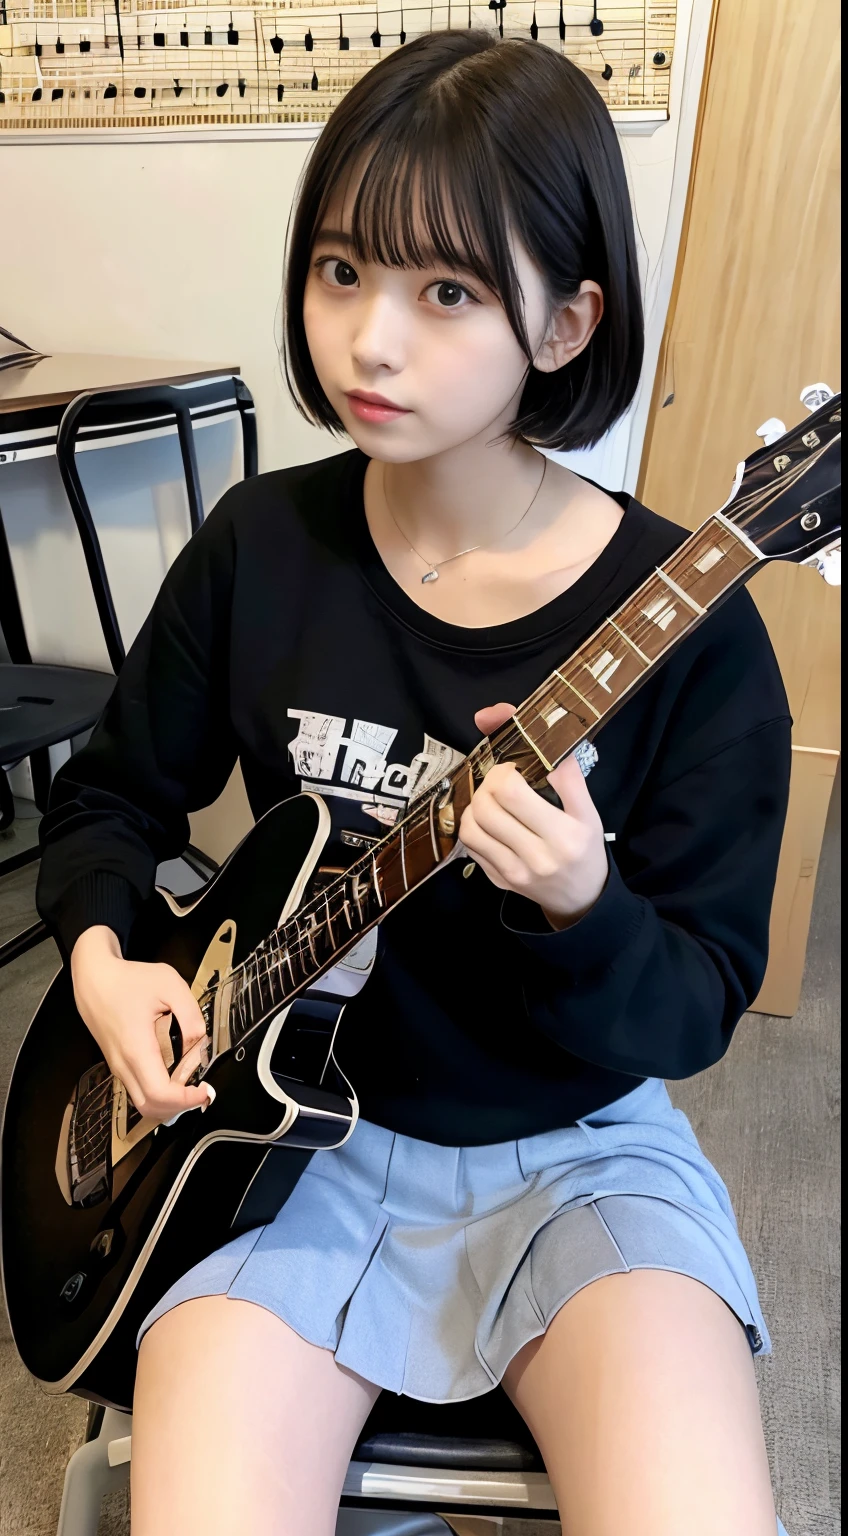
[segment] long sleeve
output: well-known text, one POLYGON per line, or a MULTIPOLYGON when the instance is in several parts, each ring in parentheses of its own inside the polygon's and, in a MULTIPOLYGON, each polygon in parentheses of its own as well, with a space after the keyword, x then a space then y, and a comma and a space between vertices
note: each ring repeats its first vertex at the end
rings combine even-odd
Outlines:
POLYGON ((138 908, 152 892, 157 863, 182 852, 189 840, 188 813, 211 803, 225 786, 239 753, 229 709, 229 656, 234 557, 228 495, 224 497, 175 560, 120 672, 113 694, 87 745, 67 761, 56 774, 40 832, 42 856, 36 895, 36 907, 68 955, 82 930, 99 923, 113 928, 124 946, 138 908))
POLYGON ((785 718, 759 726, 637 801, 630 822, 614 847, 607 885, 595 906, 574 926, 555 934, 534 904, 512 895, 504 899, 502 919, 533 958, 524 969, 524 990, 532 1023, 569 1051, 595 1065, 634 1075, 684 1079, 716 1063, 727 1050, 735 1026, 760 989, 767 959, 770 910, 788 795, 791 723, 785 718))

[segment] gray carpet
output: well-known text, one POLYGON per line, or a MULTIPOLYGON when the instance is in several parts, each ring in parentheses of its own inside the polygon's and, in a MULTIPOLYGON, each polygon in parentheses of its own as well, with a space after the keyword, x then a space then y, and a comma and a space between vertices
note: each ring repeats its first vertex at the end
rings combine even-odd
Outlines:
MULTIPOLYGON (((696 1079, 669 1085, 673 1101, 687 1113, 704 1149, 727 1182, 758 1283, 774 1346, 774 1356, 757 1364, 764 1420, 779 1513, 790 1536, 835 1536, 839 1529, 840 1437, 839 1163, 839 791, 834 796, 818 881, 802 1003, 792 1021, 751 1015, 740 1026, 725 1061, 696 1079)), ((84 1435, 85 1407, 74 1398, 52 1399, 37 1389, 18 1362, 4 1315, 0 1316, 0 1536, 54 1536, 65 1463, 84 1435)), ((0 972, 0 1096, 4 1094, 17 1046, 57 965, 56 950, 47 942, 0 972)), ((34 869, 29 867, 0 881, 0 943, 33 920, 34 869)), ((104 1506, 99 1536, 124 1536, 128 1528, 126 1495, 113 1495, 104 1506)), ((31 839, 34 828, 21 823, 14 835, 0 834, 0 859, 31 839)), ((553 1536, 557 1526, 513 1526, 514 1536, 553 1536)))

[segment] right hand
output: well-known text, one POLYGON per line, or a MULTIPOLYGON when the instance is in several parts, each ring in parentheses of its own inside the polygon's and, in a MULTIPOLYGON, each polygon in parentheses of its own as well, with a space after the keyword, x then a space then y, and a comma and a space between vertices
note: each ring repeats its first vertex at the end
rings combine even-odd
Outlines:
POLYGON ((75 942, 71 956, 71 972, 78 1011, 98 1044, 113 1074, 123 1083, 134 1105, 145 1118, 163 1122, 186 1110, 205 1105, 212 1100, 204 1085, 186 1086, 186 1079, 200 1065, 207 1029, 198 1004, 185 980, 168 964, 128 961, 123 958, 117 936, 108 928, 99 926, 86 929, 75 942), (165 1061, 172 1013, 179 1022, 184 1054, 170 1076, 165 1061))

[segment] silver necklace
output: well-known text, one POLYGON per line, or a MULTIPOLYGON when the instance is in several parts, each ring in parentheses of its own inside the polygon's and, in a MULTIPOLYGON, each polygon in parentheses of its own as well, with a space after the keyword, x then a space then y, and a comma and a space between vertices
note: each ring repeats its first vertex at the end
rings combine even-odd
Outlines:
MULTIPOLYGON (((428 568, 421 579, 422 585, 439 579, 439 568, 444 565, 464 556, 490 546, 479 544, 462 550, 451 556, 436 562, 428 560, 416 549, 397 521, 388 500, 383 469, 382 488, 385 502, 391 518, 396 528, 417 558, 428 568)), ((545 478, 548 459, 544 458, 543 472, 538 486, 530 503, 516 523, 500 537, 501 540, 506 538, 519 527, 529 513, 538 496, 545 478)))

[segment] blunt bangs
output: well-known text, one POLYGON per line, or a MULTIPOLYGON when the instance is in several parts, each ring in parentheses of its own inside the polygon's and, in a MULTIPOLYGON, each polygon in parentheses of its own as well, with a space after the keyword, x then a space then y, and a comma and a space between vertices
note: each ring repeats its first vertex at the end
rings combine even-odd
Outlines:
POLYGON ((543 45, 473 30, 434 32, 396 50, 359 80, 331 115, 304 170, 293 210, 284 294, 283 361, 288 389, 301 416, 341 436, 346 430, 320 386, 309 353, 303 321, 303 299, 314 243, 332 200, 362 170, 349 228, 355 259, 397 268, 444 267, 469 273, 498 298, 530 366, 517 415, 507 436, 564 452, 596 443, 626 410, 635 392, 642 363, 643 323, 631 208, 618 140, 605 104, 586 77, 563 57, 543 45), (604 313, 586 349, 571 363, 551 374, 534 369, 519 284, 510 246, 511 233, 519 238, 538 269, 551 307, 573 300, 583 279, 595 279, 604 293, 604 313))

